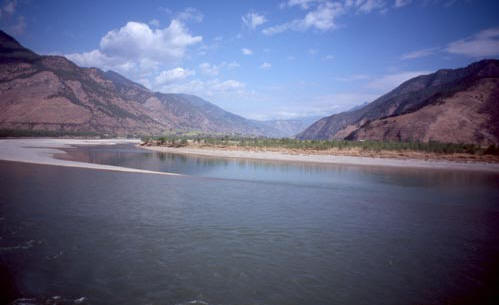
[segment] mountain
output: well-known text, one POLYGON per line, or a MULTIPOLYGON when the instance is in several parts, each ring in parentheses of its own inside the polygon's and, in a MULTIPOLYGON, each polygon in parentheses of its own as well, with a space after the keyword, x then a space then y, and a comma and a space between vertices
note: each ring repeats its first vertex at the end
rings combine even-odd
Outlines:
POLYGON ((183 94, 165 94, 152 91, 112 71, 105 72, 96 68, 81 68, 62 56, 41 56, 25 48, 9 35, 0 30, 0 129, 43 130, 66 132, 87 132, 120 135, 136 134, 140 135, 157 134, 174 130, 189 131, 194 130, 206 133, 233 133, 255 135, 278 136, 279 131, 262 123, 246 119, 226 111, 196 96, 183 94))
POLYGON ((330 116, 319 120, 297 136, 301 139, 339 139, 362 140, 435 141, 457 143, 472 143, 484 145, 499 143, 499 70, 499 60, 482 60, 464 68, 439 70, 435 73, 416 77, 405 82, 390 92, 359 109, 330 116))
POLYGON ((262 123, 269 127, 274 129, 278 132, 280 137, 292 137, 300 132, 304 131, 305 129, 321 117, 315 116, 311 116, 309 117, 305 117, 293 119, 288 119, 272 120, 262 121, 262 123))

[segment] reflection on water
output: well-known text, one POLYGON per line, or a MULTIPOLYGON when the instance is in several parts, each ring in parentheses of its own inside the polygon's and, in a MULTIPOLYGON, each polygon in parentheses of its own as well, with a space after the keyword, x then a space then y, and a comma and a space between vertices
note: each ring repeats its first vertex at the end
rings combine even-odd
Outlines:
POLYGON ((318 187, 322 186, 331 187, 340 185, 359 186, 363 185, 365 180, 404 187, 416 187, 433 188, 461 186, 473 187, 491 183, 499 186, 496 174, 491 174, 476 172, 422 169, 413 168, 409 169, 385 167, 289 162, 262 160, 220 158, 149 151, 129 145, 115 145, 113 146, 89 146, 66 150, 67 154, 62 154, 57 157, 78 161, 112 165, 159 171, 178 173, 195 176, 230 179, 236 179, 267 182, 277 182, 318 187))
POLYGON ((189 174, 177 177, 0 162, 0 303, 8 303, 14 299, 27 304, 280 304, 495 304, 499 279, 499 175, 458 171, 411 170, 369 167, 339 166, 206 158, 154 153, 127 146, 72 148, 69 157, 83 161, 189 174))

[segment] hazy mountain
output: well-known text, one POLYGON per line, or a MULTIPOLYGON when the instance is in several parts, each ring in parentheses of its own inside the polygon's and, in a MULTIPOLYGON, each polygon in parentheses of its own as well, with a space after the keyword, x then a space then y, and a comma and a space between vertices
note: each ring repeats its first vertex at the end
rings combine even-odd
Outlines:
POLYGON ((309 126, 321 117, 315 116, 311 116, 309 117, 305 117, 293 119, 289 119, 271 120, 263 121, 264 124, 278 131, 282 137, 292 137, 299 133, 303 131, 309 126))
POLYGON ((184 94, 166 94, 153 92, 141 85, 131 81, 113 71, 105 72, 95 68, 81 68, 62 56, 40 56, 20 45, 15 39, 0 30, 0 128, 5 129, 51 130, 56 131, 109 133, 118 135, 135 134, 157 134, 170 130, 195 130, 207 133, 233 133, 257 135, 278 136, 279 132, 271 126, 244 118, 226 111, 198 97, 184 94))
POLYGON ((419 76, 405 82, 387 94, 359 109, 330 116, 318 121, 297 136, 302 139, 356 139, 436 141, 462 143, 476 143, 480 144, 499 143, 499 131, 498 126, 499 110, 499 60, 485 60, 471 64, 466 68, 440 70, 432 74, 419 76))

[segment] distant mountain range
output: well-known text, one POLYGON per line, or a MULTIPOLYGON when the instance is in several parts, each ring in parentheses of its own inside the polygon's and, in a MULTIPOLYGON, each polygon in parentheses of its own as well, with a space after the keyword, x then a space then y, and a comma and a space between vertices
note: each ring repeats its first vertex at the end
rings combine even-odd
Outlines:
POLYGON ((276 125, 265 122, 250 120, 226 111, 196 96, 184 94, 165 94, 151 91, 139 84, 133 82, 113 71, 105 72, 96 68, 82 68, 61 56, 41 56, 25 48, 9 35, 0 30, 0 129, 27 130, 43 130, 67 132, 89 132, 101 134, 126 135, 132 134, 139 135, 161 134, 167 131, 197 131, 205 133, 225 133, 264 136, 286 136, 290 131, 281 131, 276 125))
POLYGON ((454 143, 473 143, 482 145, 499 144, 499 60, 482 60, 464 68, 440 70, 432 74, 419 76, 405 82, 390 92, 361 108, 332 115, 321 119, 296 136, 300 139, 329 139, 403 141, 434 141, 454 143))
POLYGON ((185 94, 169 94, 154 92, 112 71, 105 72, 96 68, 82 68, 61 56, 41 56, 25 48, 9 35, 0 30, 0 129, 15 130, 53 131, 72 133, 90 133, 120 135, 156 135, 172 131, 197 131, 203 133, 236 134, 275 137, 289 137, 295 135, 300 139, 392 140, 397 141, 433 141, 458 143, 499 144, 499 60, 483 60, 472 64, 465 68, 440 70, 432 74, 419 76, 405 82, 390 92, 372 102, 361 105, 344 112, 320 119, 311 117, 291 120, 255 121, 247 119, 229 112, 196 96, 185 94))
POLYGON ((271 128, 278 131, 282 137, 293 137, 300 132, 304 130, 320 118, 319 116, 306 116, 308 117, 303 117, 292 119, 277 119, 273 120, 261 121, 262 123, 271 128))

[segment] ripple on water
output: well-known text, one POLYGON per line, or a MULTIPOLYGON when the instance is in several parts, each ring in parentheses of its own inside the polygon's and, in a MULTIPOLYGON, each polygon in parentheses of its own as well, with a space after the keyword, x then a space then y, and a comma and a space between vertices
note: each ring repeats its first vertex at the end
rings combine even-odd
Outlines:
POLYGON ((42 297, 30 298, 19 298, 10 303, 10 305, 66 305, 70 305, 79 304, 84 305, 88 303, 86 297, 75 298, 75 299, 70 298, 66 298, 59 296, 53 296, 46 298, 42 297))

